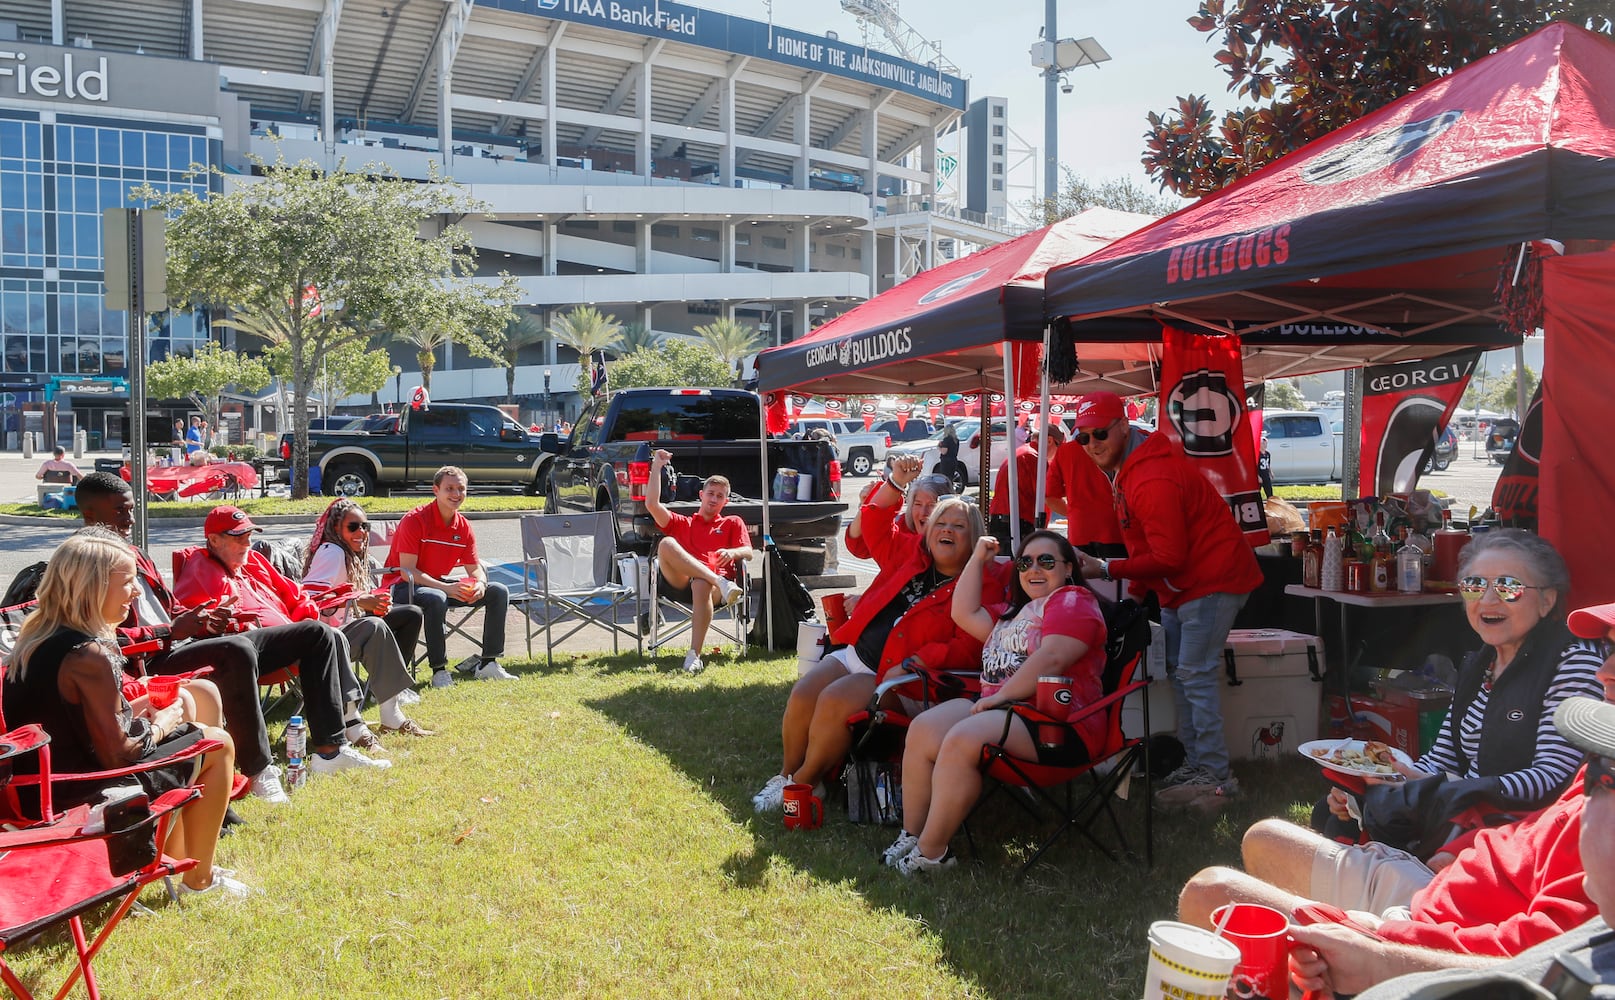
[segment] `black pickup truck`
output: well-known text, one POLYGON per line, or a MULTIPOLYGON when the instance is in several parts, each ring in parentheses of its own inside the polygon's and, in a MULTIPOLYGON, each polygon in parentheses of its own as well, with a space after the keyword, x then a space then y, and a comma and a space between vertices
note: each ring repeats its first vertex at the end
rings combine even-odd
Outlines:
MULTIPOLYGON (((394 426, 383 422, 378 430, 309 431, 310 466, 321 471, 322 491, 328 495, 385 496, 394 490, 430 487, 433 473, 445 464, 463 467, 473 487, 514 486, 535 494, 540 489, 549 455, 542 454, 539 439, 494 406, 435 402, 427 408, 403 410, 394 426)), ((279 444, 282 458, 290 461, 291 434, 284 434, 279 444)))
POLYGON ((830 444, 824 441, 768 440, 764 472, 759 396, 742 390, 717 388, 638 388, 621 390, 591 402, 576 421, 572 434, 564 441, 552 433, 541 436, 541 448, 551 454, 546 479, 548 512, 611 510, 616 517, 619 550, 646 554, 661 535, 644 504, 653 451, 669 450, 677 479, 662 484, 662 500, 673 511, 693 515, 700 482, 713 474, 729 478, 733 494, 725 512, 743 518, 756 539, 760 533, 764 498, 782 468, 812 476, 809 500, 768 500, 771 537, 797 573, 816 576, 825 572, 826 540, 839 534, 846 505, 840 501, 841 471, 830 444))

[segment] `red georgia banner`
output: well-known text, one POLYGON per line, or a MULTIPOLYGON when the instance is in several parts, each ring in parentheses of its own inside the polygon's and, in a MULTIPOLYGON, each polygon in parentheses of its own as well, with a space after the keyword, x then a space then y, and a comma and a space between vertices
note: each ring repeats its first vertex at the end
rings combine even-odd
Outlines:
POLYGON ((1415 490, 1424 464, 1431 456, 1442 431, 1459 403, 1479 356, 1479 351, 1462 351, 1424 360, 1377 366, 1364 366, 1358 496, 1382 496, 1415 490))
POLYGON ((1193 333, 1163 325, 1163 355, 1158 428, 1179 443, 1229 505, 1252 547, 1269 542, 1264 506, 1257 479, 1256 448, 1245 412, 1243 369, 1239 343, 1235 337, 1193 333))
POLYGON ((1533 395, 1523 427, 1516 436, 1516 445, 1505 461, 1492 495, 1492 505, 1495 515, 1507 525, 1537 530, 1539 523, 1540 469, 1543 433, 1542 383, 1539 383, 1533 395))

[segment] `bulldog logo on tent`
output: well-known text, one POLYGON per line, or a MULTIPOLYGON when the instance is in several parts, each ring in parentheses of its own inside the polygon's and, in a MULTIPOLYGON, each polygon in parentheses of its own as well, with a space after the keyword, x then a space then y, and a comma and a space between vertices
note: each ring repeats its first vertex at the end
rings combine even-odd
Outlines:
POLYGON ((1185 374, 1168 395, 1168 418, 1178 433, 1189 457, 1213 457, 1232 454, 1234 431, 1242 413, 1239 400, 1229 388, 1224 372, 1203 368, 1185 374))
POLYGON ((928 292, 917 300, 917 304, 924 305, 936 302, 952 296, 958 293, 987 274, 987 269, 984 268, 942 284, 928 292))
POLYGON ((1446 131, 1463 116, 1462 110, 1453 109, 1421 121, 1408 123, 1381 131, 1344 144, 1302 167, 1299 174, 1304 182, 1319 185, 1341 183, 1365 176, 1412 156, 1446 131))

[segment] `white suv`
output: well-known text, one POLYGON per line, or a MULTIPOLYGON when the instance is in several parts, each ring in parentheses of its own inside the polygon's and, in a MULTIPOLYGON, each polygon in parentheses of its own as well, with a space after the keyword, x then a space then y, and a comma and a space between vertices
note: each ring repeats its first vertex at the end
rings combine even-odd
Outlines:
POLYGON ((1333 430, 1326 413, 1315 411, 1263 410, 1263 433, 1268 439, 1273 481, 1278 484, 1306 484, 1323 483, 1341 479, 1342 435, 1333 430))

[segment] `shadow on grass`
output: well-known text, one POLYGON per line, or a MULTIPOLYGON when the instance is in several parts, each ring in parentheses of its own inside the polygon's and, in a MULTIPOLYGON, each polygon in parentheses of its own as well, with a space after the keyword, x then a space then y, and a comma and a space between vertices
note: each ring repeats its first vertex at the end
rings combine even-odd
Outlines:
MULTIPOLYGON (((1263 816, 1288 814, 1292 802, 1315 799, 1322 787, 1314 768, 1299 760, 1239 769, 1248 794, 1228 803, 1221 814, 1155 815, 1155 866, 1112 862, 1077 833, 1069 831, 1021 881, 1015 878, 1020 865, 1053 826, 1034 822, 1004 795, 995 796, 996 808, 971 822, 979 856, 971 857, 962 834, 954 839, 961 866, 933 877, 908 880, 881 865, 878 854, 895 838, 897 828, 849 824, 839 786, 827 792, 824 828, 813 832, 785 830, 777 813, 754 814, 750 798, 777 766, 779 714, 790 685, 784 681, 671 690, 661 685, 633 689, 588 702, 638 740, 655 747, 752 833, 755 849, 732 856, 724 871, 739 886, 763 885, 776 858, 829 884, 851 885, 871 906, 906 914, 937 935, 950 965, 990 996, 1127 996, 1141 992, 1147 927, 1153 920, 1173 918, 1178 889, 1200 866, 1238 863, 1238 840, 1248 825, 1263 816)), ((1131 800, 1114 804, 1124 832, 1142 852, 1142 786, 1135 781, 1131 800)), ((1108 824, 1101 819, 1100 841, 1112 843, 1108 824)))

